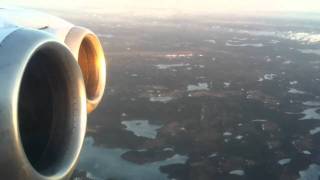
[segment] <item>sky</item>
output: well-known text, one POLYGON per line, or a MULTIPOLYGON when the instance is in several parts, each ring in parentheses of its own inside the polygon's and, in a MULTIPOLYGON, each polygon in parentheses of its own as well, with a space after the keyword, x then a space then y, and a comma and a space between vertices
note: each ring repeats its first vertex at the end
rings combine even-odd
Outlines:
POLYGON ((269 12, 273 11, 282 12, 320 12, 320 0, 26 0, 2 0, 2 3, 12 5, 19 5, 31 7, 61 9, 71 9, 78 10, 87 9, 85 10, 97 9, 110 12, 117 11, 140 11, 143 9, 169 9, 173 11, 182 12, 200 13, 203 12, 224 12, 228 13, 245 12, 269 12))

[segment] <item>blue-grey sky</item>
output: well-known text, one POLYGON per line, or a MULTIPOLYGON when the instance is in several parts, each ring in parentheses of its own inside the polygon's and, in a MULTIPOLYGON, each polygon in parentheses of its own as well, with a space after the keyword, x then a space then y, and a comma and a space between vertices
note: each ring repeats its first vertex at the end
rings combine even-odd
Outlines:
POLYGON ((32 7, 76 9, 102 9, 109 12, 118 11, 138 11, 142 9, 150 9, 154 8, 165 9, 169 9, 179 11, 194 12, 194 13, 206 11, 219 12, 229 12, 233 13, 242 12, 278 11, 283 12, 290 12, 294 11, 303 12, 320 12, 320 0, 26 0, 2 0, 2 2, 13 5, 20 5, 32 7))

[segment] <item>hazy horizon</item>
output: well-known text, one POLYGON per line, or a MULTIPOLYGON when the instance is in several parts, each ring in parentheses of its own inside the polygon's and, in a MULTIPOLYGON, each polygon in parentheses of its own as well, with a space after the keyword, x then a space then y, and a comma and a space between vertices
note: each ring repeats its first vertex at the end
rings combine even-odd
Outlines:
POLYGON ((141 0, 137 1, 121 0, 117 1, 105 0, 93 0, 89 2, 82 0, 67 0, 63 1, 63 4, 53 0, 44 1, 38 0, 31 0, 27 2, 22 0, 4 0, 3 5, 28 7, 50 9, 89 11, 116 13, 130 12, 131 13, 149 13, 153 11, 159 11, 156 13, 189 13, 193 14, 212 13, 244 14, 256 14, 276 12, 281 13, 301 12, 306 13, 316 13, 320 12, 320 1, 312 0, 299 1, 295 0, 247 0, 241 1, 233 0, 229 1, 225 0, 212 0, 214 1, 206 0, 201 0, 197 1, 193 0, 141 0))

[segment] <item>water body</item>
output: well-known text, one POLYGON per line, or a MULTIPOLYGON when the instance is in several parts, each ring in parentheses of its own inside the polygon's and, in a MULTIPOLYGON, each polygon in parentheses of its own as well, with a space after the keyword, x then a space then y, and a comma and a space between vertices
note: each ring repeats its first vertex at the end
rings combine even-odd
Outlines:
POLYGON ((300 49, 299 51, 305 54, 311 54, 320 55, 320 49, 300 49))
POLYGON ((302 105, 311 106, 320 106, 320 102, 314 101, 307 101, 302 103, 304 104, 302 105))
POLYGON ((306 170, 300 171, 299 172, 300 178, 297 180, 319 180, 320 176, 320 166, 316 164, 311 164, 306 170))
POLYGON ((243 34, 248 34, 252 36, 271 36, 283 39, 287 39, 289 40, 301 42, 305 44, 312 44, 319 43, 320 41, 320 34, 314 33, 302 32, 284 31, 264 31, 246 30, 238 30, 235 32, 243 34))
POLYGON ((310 108, 305 110, 301 113, 304 114, 304 117, 300 118, 300 120, 316 119, 319 119, 320 121, 320 114, 316 111, 320 110, 320 108, 310 108))
POLYGON ((88 171, 94 178, 98 180, 103 179, 108 179, 131 180, 168 180, 167 174, 165 174, 160 171, 160 167, 172 164, 185 164, 188 158, 189 157, 177 154, 176 154, 171 157, 164 160, 150 163, 140 164, 136 164, 122 159, 121 155, 131 150, 126 149, 120 149, 118 148, 114 149, 110 149, 102 147, 94 146, 94 139, 91 137, 87 137, 85 140, 84 146, 81 154, 78 169, 88 171))

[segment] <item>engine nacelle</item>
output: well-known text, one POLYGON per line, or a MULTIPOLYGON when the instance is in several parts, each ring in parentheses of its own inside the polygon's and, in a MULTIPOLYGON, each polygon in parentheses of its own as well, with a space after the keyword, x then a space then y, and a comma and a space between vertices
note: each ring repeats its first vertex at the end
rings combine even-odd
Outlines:
POLYGON ((4 20, 19 27, 31 28, 46 32, 54 36, 58 40, 67 45, 78 62, 81 68, 85 83, 87 98, 87 109, 88 113, 92 112, 97 106, 101 100, 105 89, 109 64, 108 60, 105 58, 102 46, 97 36, 91 31, 85 28, 74 25, 60 18, 47 14, 36 11, 17 8, 5 8, 0 10, 0 21, 4 20))
POLYGON ((54 177, 57 179, 65 179, 69 177, 76 164, 80 152, 84 137, 86 128, 86 97, 84 83, 81 73, 81 71, 72 54, 65 46, 47 34, 35 30, 17 29, 2 40, 0 48, 0 81, 1 86, 0 101, 0 129, 1 133, 0 142, 0 165, 1 169, 0 176, 4 179, 51 179, 54 177))
POLYGON ((107 68, 109 64, 105 59, 103 49, 100 42, 98 38, 94 33, 87 29, 80 27, 74 26, 76 27, 71 28, 65 39, 65 43, 70 49, 74 56, 78 60, 78 64, 79 64, 82 71, 86 89, 87 101, 87 109, 88 113, 92 112, 97 106, 101 100, 104 93, 105 86, 106 82, 107 72, 109 72, 109 68, 107 68))
POLYGON ((81 27, 74 26, 58 18, 52 18, 56 21, 48 21, 48 25, 42 28, 41 21, 39 29, 35 23, 37 13, 32 13, 18 9, 0 9, 0 134, 0 175, 1 179, 32 180, 52 180, 69 179, 78 161, 86 130, 87 113, 95 109, 102 97, 106 81, 107 68, 102 47, 97 37, 91 31, 81 27))

